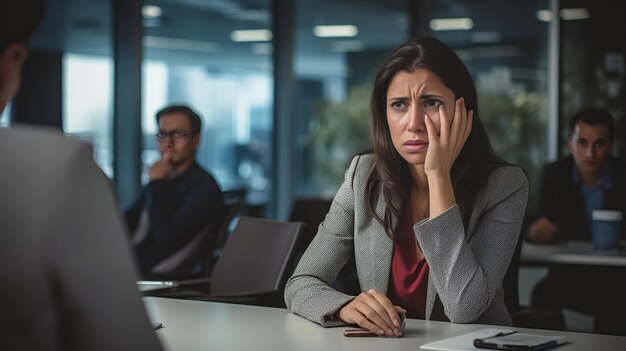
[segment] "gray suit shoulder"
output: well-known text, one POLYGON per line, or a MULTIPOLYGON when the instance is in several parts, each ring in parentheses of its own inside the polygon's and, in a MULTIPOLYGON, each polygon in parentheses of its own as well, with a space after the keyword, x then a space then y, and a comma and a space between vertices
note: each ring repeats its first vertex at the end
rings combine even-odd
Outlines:
POLYGON ((351 164, 347 171, 356 177, 368 176, 371 170, 374 165, 375 158, 373 154, 360 154, 353 157, 351 164))
POLYGON ((90 153, 92 149, 92 145, 86 142, 71 138, 65 136, 60 129, 50 127, 18 125, 8 128, 0 129, 3 142, 9 145, 13 148, 17 148, 24 159, 28 159, 27 155, 47 153, 47 155, 61 153, 66 154, 76 150, 87 149, 90 153))
POLYGON ((513 165, 507 165, 495 169, 488 177, 486 189, 487 193, 494 194, 498 194, 500 197, 505 198, 517 191, 522 190, 528 192, 529 185, 527 175, 521 167, 513 165))
POLYGON ((488 182, 490 184, 502 184, 511 186, 518 185, 522 185, 528 184, 528 180, 527 176, 525 172, 521 167, 514 165, 506 165, 500 167, 496 169, 490 174, 488 182))

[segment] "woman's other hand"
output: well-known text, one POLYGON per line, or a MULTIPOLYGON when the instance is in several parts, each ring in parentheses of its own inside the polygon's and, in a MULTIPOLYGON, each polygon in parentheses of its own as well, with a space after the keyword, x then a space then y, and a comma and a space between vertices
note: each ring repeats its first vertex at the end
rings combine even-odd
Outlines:
POLYGON ((371 289, 366 292, 363 292, 354 299, 339 310, 339 317, 344 323, 355 324, 379 335, 396 336, 400 336, 400 318, 398 313, 407 313, 404 309, 398 306, 394 306, 390 300, 382 293, 374 289, 371 289))

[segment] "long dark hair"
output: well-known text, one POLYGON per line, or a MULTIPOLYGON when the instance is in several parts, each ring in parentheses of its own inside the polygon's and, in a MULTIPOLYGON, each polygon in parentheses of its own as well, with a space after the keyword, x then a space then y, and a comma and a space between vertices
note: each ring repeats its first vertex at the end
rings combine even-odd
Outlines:
POLYGON ((391 237, 397 232, 399 220, 410 200, 410 192, 405 190, 410 188, 412 179, 407 163, 396 150, 392 142, 386 116, 386 94, 392 78, 400 71, 412 72, 419 68, 426 69, 437 75, 448 89, 453 90, 456 99, 463 97, 468 111, 473 110, 472 130, 462 150, 452 166, 451 176, 454 193, 462 215, 464 225, 467 229, 475 199, 479 190, 485 186, 488 175, 495 169, 506 163, 495 156, 484 127, 480 119, 477 102, 477 92, 471 75, 461 60, 452 49, 438 39, 427 37, 411 39, 403 43, 384 59, 377 72, 371 99, 371 107, 373 120, 371 136, 375 160, 373 169, 367 181, 366 192, 368 211, 384 226, 386 234, 391 237), (381 189, 386 205, 383 219, 374 211, 381 189))

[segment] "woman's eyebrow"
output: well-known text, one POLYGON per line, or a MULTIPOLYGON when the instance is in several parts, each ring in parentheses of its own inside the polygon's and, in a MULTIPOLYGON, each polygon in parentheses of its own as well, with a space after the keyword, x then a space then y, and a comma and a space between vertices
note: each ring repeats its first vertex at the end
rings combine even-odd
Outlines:
POLYGON ((443 99, 444 97, 439 95, 431 94, 423 94, 425 95, 421 95, 419 98, 423 100, 428 99, 443 99))
POLYGON ((400 96, 398 97, 390 97, 386 100, 391 101, 405 101, 409 99, 407 96, 400 96))

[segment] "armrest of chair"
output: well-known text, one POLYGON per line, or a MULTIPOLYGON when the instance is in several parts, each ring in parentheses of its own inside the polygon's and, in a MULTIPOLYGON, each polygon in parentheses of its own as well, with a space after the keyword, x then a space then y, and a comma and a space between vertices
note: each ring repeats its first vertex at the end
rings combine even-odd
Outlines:
POLYGON ((138 281, 137 284, 139 289, 144 296, 172 297, 175 298, 186 298, 203 297, 209 295, 211 278, 197 278, 199 279, 194 279, 174 281, 138 281))
POLYGON ((178 287, 178 282, 174 281, 166 281, 146 280, 136 281, 139 291, 143 292, 161 290, 166 290, 178 287))

